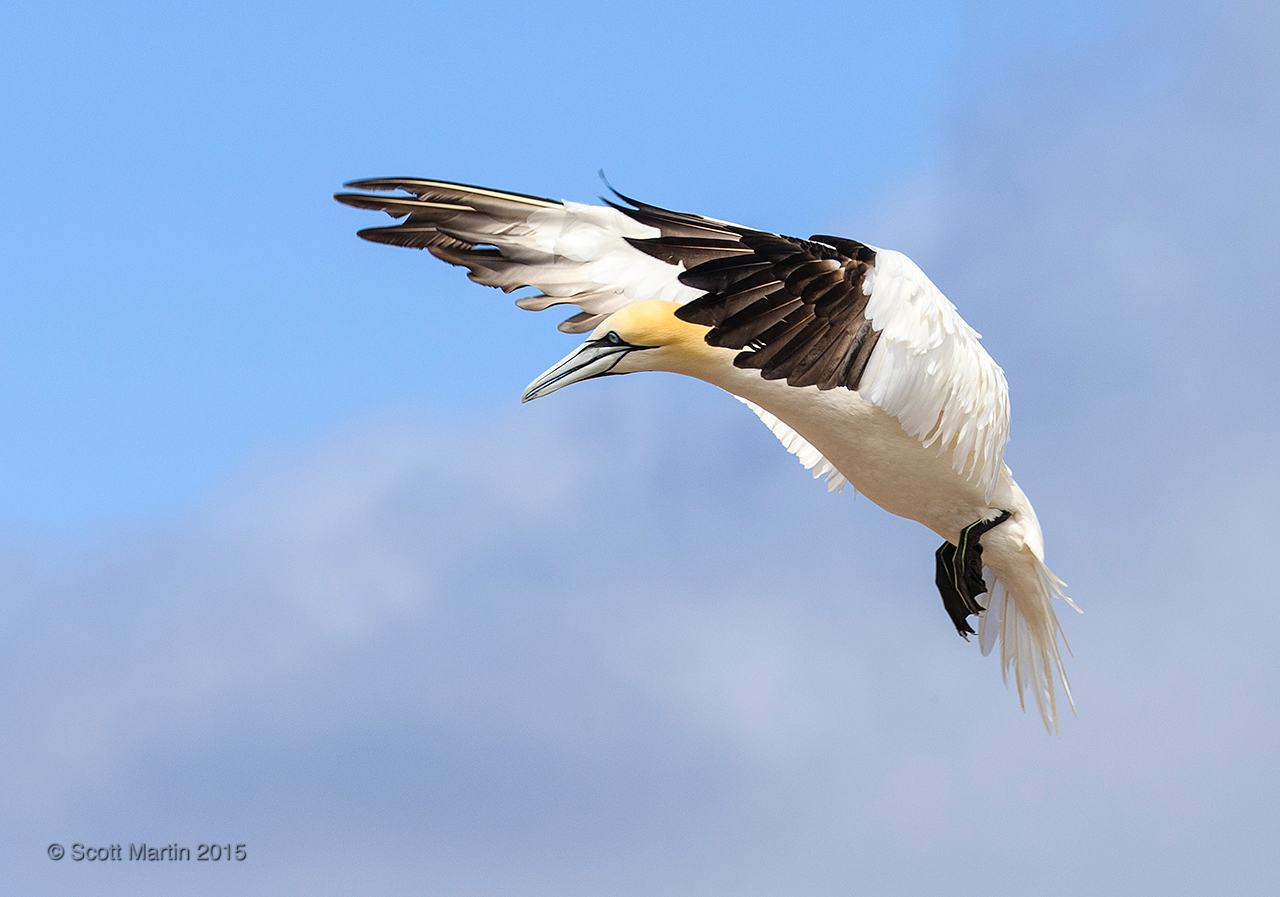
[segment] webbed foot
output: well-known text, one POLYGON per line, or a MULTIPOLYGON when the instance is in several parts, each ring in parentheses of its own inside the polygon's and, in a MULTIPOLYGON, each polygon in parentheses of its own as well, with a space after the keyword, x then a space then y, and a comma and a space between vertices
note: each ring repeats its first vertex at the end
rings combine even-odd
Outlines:
POLYGON ((986 585, 982 575, 982 549, 980 538, 983 534, 1008 519, 1011 512, 1003 511, 995 518, 989 521, 979 520, 961 530, 958 546, 945 541, 936 552, 937 567, 935 580, 945 607, 959 634, 967 640, 975 631, 966 620, 968 616, 980 613, 986 609, 976 601, 977 596, 986 592, 986 585))

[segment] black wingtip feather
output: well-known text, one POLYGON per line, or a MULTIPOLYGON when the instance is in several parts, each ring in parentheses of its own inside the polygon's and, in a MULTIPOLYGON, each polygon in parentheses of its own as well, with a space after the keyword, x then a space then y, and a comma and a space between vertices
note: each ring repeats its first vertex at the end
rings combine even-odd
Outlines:
MULTIPOLYGON (((601 180, 611 193, 635 209, 649 211, 666 211, 659 208, 642 202, 622 193, 613 186, 608 180, 603 168, 600 168, 597 173, 601 180)), ((625 212, 630 211, 624 208, 621 208, 603 197, 600 197, 619 210, 625 212)))
POLYGON ((381 177, 379 178, 364 178, 346 182, 342 185, 347 188, 388 192, 398 189, 404 189, 401 184, 415 180, 410 178, 381 177))

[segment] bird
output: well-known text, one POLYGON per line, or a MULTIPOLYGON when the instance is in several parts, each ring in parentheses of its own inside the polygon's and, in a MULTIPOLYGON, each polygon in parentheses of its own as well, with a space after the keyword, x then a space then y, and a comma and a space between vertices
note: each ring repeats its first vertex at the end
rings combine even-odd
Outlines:
POLYGON ((566 304, 578 310, 558 326, 561 331, 588 335, 583 343, 529 384, 521 397, 526 403, 583 380, 646 371, 675 372, 707 382, 742 400, 801 462, 835 492, 848 485, 887 511, 923 524, 945 540, 935 554, 935 582, 952 625, 964 639, 976 633, 983 656, 999 644, 1003 681, 1014 681, 1024 711, 1029 691, 1048 732, 1058 733, 1057 683, 1076 712, 1058 641, 1069 650, 1052 600, 1075 606, 1044 561, 1044 539, 1035 511, 1004 461, 1011 417, 1006 377, 950 301, 905 254, 826 234, 800 239, 645 203, 614 191, 600 206, 444 181, 410 178, 375 178, 350 181, 334 198, 350 207, 385 212, 399 223, 357 231, 367 241, 426 250, 446 263, 466 268, 471 281, 510 293, 530 286, 540 292, 516 298, 517 307, 537 311, 566 304))

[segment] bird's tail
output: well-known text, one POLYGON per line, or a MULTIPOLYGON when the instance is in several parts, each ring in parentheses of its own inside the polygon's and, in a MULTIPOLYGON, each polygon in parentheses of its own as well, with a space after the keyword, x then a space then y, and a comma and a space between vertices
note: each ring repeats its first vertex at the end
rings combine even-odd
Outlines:
POLYGON ((1065 584, 1048 569, 1039 554, 1024 542, 1016 546, 1001 546, 1003 551, 984 550, 983 559, 987 564, 984 573, 988 591, 986 611, 980 615, 979 638, 982 654, 988 654, 999 640, 1002 672, 1007 685, 1011 669, 1020 700, 1025 709, 1025 693, 1030 690, 1047 729, 1056 735, 1058 729, 1055 679, 1060 680, 1063 692, 1074 714, 1075 707, 1058 644, 1059 638, 1070 653, 1052 605, 1052 598, 1060 598, 1079 611, 1063 591, 1065 584))

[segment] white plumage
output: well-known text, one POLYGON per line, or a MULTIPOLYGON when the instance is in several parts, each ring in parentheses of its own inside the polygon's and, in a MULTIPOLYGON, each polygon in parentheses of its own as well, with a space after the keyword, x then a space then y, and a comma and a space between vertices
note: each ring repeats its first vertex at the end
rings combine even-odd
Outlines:
POLYGON ((1071 699, 1058 645, 1060 630, 1050 599, 1063 596, 1060 581, 1044 566, 1042 534, 1033 509, 1002 460, 1010 426, 1007 385, 1002 371, 980 345, 979 336, 917 266, 902 254, 831 236, 799 240, 636 202, 596 206, 421 179, 376 179, 348 185, 384 194, 339 194, 342 203, 389 212, 404 223, 360 232, 369 240, 426 249, 447 262, 468 267, 472 281, 510 291, 531 285, 542 292, 516 301, 530 311, 568 303, 580 309, 560 329, 592 334, 583 345, 529 385, 526 401, 588 377, 645 370, 675 371, 714 383, 744 401, 815 477, 828 476, 828 488, 837 492, 847 483, 892 513, 919 521, 947 540, 938 552, 938 587, 960 635, 972 632, 965 617, 979 614, 979 643, 985 655, 1000 641, 1003 673, 1012 672, 1021 698, 1029 689, 1048 729, 1057 728, 1055 679, 1071 699), (975 599, 986 591, 986 610, 975 599))
POLYGON ((859 393, 897 419, 906 431, 928 446, 954 446, 951 453, 955 472, 975 478, 983 487, 987 500, 993 496, 1003 463, 1003 453, 1007 443, 1010 412, 1005 374, 980 345, 980 336, 959 315, 955 308, 910 259, 898 252, 878 249, 866 317, 883 332, 866 370, 859 393))

